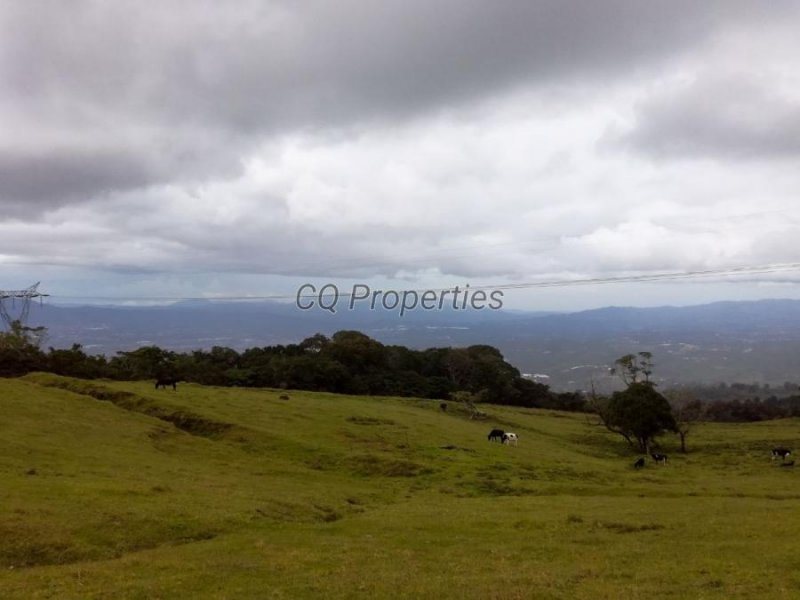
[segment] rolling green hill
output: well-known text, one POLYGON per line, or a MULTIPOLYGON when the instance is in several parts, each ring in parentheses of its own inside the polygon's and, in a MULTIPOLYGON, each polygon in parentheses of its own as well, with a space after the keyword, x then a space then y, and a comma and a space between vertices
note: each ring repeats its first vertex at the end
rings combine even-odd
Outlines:
POLYGON ((689 455, 677 455, 675 439, 665 438, 661 449, 671 455, 669 465, 633 470, 634 453, 585 415, 490 406, 488 421, 471 420, 452 402, 445 413, 435 401, 180 385, 178 391, 152 389, 152 382, 91 382, 36 373, 20 379, 0 379, 0 595, 5 598, 683 598, 796 598, 800 590, 799 518, 800 472, 770 459, 769 449, 777 443, 797 447, 799 421, 790 420, 741 425, 702 424, 689 436, 689 455), (520 434, 517 448, 487 442, 486 435, 494 425, 520 434))

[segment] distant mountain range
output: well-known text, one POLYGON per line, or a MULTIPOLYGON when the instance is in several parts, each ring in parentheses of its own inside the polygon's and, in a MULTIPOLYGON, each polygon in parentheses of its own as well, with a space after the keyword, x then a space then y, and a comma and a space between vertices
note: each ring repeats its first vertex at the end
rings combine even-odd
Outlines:
POLYGON ((414 311, 401 318, 385 311, 341 310, 335 315, 316 309, 302 312, 292 304, 273 302, 229 302, 195 301, 155 307, 33 305, 28 324, 46 326, 49 331, 48 346, 67 347, 80 342, 88 352, 110 355, 149 344, 180 351, 224 345, 239 350, 256 346, 296 343, 317 332, 329 335, 341 329, 357 329, 384 343, 419 348, 486 344, 498 347, 515 367, 558 390, 586 389, 592 380, 601 388, 611 385, 608 368, 622 354, 647 350, 654 354, 656 376, 663 384, 697 382, 752 382, 776 384, 800 380, 800 300, 766 300, 753 302, 724 302, 686 307, 631 308, 613 307, 570 313, 545 313, 510 311, 414 311))

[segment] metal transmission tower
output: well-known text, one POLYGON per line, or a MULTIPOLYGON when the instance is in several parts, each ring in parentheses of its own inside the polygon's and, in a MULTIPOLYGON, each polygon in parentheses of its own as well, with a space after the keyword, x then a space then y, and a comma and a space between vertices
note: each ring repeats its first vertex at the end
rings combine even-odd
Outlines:
POLYGON ((15 320, 19 321, 24 326, 29 313, 31 299, 36 298, 41 299, 50 295, 36 291, 41 282, 39 282, 24 290, 0 290, 0 315, 5 323, 10 328, 15 320), (21 305, 18 319, 14 319, 7 309, 7 300, 11 301, 12 308, 15 308, 18 300, 21 305))

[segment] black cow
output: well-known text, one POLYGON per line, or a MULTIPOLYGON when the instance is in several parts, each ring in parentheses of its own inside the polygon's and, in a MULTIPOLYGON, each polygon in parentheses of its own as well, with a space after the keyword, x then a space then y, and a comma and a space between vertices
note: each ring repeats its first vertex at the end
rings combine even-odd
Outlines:
POLYGON ((666 464, 668 456, 664 454, 655 453, 651 453, 651 456, 656 463, 661 464, 666 464))
POLYGON ((772 459, 780 458, 784 460, 791 455, 791 451, 788 449, 782 447, 772 448, 772 459))
POLYGON ((644 467, 645 465, 645 459, 644 457, 640 457, 632 466, 636 469, 640 469, 644 467))
POLYGON ((502 441, 505 434, 503 430, 496 429, 492 429, 488 436, 488 441, 494 441, 492 440, 502 441))
POLYGON ((159 389, 159 387, 165 388, 171 385, 174 391, 177 389, 177 378, 162 377, 157 379, 155 385, 155 389, 159 389))

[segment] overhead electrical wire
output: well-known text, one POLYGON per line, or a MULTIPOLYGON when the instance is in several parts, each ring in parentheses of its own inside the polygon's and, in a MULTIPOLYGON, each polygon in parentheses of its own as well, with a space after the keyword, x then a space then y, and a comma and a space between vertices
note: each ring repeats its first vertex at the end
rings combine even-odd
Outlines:
MULTIPOLYGON (((640 283, 713 277, 723 277, 752 274, 764 274, 793 271, 800 271, 800 262, 791 262, 752 266, 748 266, 688 271, 653 273, 623 276, 574 279, 561 279, 499 284, 477 285, 468 284, 470 290, 510 290, 542 288, 603 285, 623 283, 640 283)), ((73 300, 160 301, 168 302, 209 300, 220 301, 292 300, 299 297, 304 298, 318 297, 318 294, 290 294, 219 296, 129 296, 65 296, 54 294, 50 297, 73 300)), ((340 292, 339 297, 349 297, 352 293, 340 292)), ((421 293, 429 289, 409 290, 421 293)), ((443 291, 452 287, 432 291, 443 291)))

